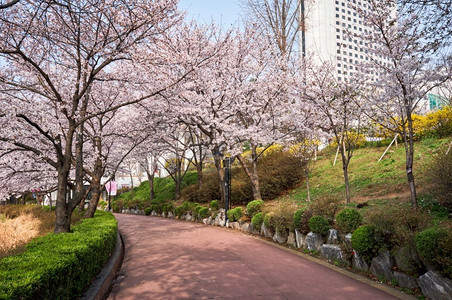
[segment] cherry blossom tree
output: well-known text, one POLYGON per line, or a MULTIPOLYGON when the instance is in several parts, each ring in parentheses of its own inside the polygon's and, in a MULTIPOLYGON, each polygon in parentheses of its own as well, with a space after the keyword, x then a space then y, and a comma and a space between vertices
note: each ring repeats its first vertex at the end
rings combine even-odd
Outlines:
POLYGON ((319 64, 313 63, 307 67, 306 72, 308 83, 305 96, 310 103, 313 115, 317 118, 316 126, 324 132, 333 136, 341 155, 342 165, 345 187, 345 198, 347 203, 350 203, 350 190, 348 169, 362 125, 362 112, 359 103, 359 93, 360 87, 356 81, 340 82, 336 80, 335 68, 333 64, 328 62, 319 64))
POLYGON ((366 41, 364 48, 369 60, 363 67, 367 75, 363 77, 368 88, 365 95, 368 101, 365 110, 373 120, 400 135, 405 146, 406 172, 410 189, 412 209, 417 210, 417 202, 415 180, 413 168, 414 146, 413 115, 421 102, 428 92, 450 79, 451 75, 451 56, 450 49, 445 52, 434 43, 429 43, 426 29, 421 19, 422 15, 414 11, 407 13, 399 13, 396 9, 398 3, 394 0, 387 0, 383 1, 372 0, 368 1, 369 8, 366 12, 356 9, 362 16, 366 25, 372 29, 359 37, 366 41))
MULTIPOLYGON (((109 68, 120 65, 138 52, 148 56, 147 52, 140 52, 140 46, 155 43, 161 34, 180 20, 176 10, 176 1, 171 0, 151 1, 110 1, 96 2, 48 1, 22 1, 8 8, 0 11, 0 55, 7 62, 0 72, 0 91, 2 99, 8 102, 9 113, 1 116, 19 122, 21 127, 9 128, 0 135, 5 150, 20 149, 30 152, 52 166, 58 172, 58 188, 55 233, 69 232, 71 213, 83 197, 80 184, 74 197, 68 200, 66 196, 69 176, 74 156, 76 160, 75 176, 78 183, 82 182, 83 174, 83 123, 94 116, 88 110, 89 99, 88 95, 94 81, 106 78, 110 81, 113 76, 109 68)), ((121 104, 117 107, 147 99, 159 93, 161 89, 154 90, 121 104)), ((95 116, 104 112, 94 112, 95 116)))

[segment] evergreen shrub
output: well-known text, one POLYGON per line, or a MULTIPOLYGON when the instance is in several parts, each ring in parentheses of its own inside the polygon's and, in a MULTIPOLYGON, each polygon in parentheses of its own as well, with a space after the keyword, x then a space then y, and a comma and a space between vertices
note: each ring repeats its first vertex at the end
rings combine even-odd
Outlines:
POLYGON ((421 258, 426 265, 440 272, 444 276, 452 280, 452 228, 447 229, 439 227, 431 227, 417 234, 415 238, 416 248, 421 258))
POLYGON ((351 241, 353 249, 359 252, 359 253, 367 263, 370 263, 373 257, 377 256, 380 248, 379 242, 378 244, 375 234, 375 227, 371 225, 364 225, 359 227, 353 232, 351 241))
POLYGON ((201 208, 198 213, 199 216, 203 219, 208 217, 209 213, 209 208, 207 207, 201 207, 201 208))
POLYGON ((256 213, 262 212, 264 205, 265 204, 263 200, 254 200, 249 202, 246 208, 247 212, 247 214, 249 217, 253 217, 256 213))
POLYGON ((251 222, 255 230, 260 230, 261 227, 264 220, 264 216, 262 212, 258 212, 260 213, 256 213, 252 218, 251 222))
POLYGON ((219 201, 217 200, 212 200, 210 204, 211 209, 215 211, 218 210, 219 210, 220 206, 219 205, 219 201))
POLYGON ((151 214, 152 210, 152 208, 151 207, 147 207, 146 209, 145 207, 144 213, 145 211, 145 215, 149 216, 151 214))
POLYGON ((327 234, 330 228, 329 222, 328 221, 325 217, 317 215, 313 215, 309 220, 309 227, 312 232, 320 234, 325 235, 327 234))
POLYGON ((227 215, 228 218, 230 222, 235 222, 239 220, 242 216, 243 215, 243 211, 241 207, 236 207, 236 208, 228 210, 227 215))
POLYGON ((336 216, 336 225, 338 230, 344 233, 348 233, 352 232, 357 229, 362 222, 363 221, 363 217, 362 216, 357 210, 349 208, 346 208, 338 213, 336 216))
POLYGON ((88 219, 73 227, 73 233, 51 234, 35 239, 27 245, 27 249, 22 253, 0 259, 0 299, 76 299, 81 297, 83 292, 108 260, 115 246, 117 234, 117 222, 113 215, 108 212, 97 211, 94 218, 88 219))

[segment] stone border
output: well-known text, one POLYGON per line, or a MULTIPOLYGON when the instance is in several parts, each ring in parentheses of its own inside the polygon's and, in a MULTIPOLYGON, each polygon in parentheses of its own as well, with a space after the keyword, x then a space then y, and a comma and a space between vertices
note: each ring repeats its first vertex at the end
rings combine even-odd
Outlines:
POLYGON ((110 258, 104 267, 100 272, 96 278, 92 283, 81 299, 84 300, 97 300, 106 299, 111 289, 114 280, 122 265, 125 249, 125 247, 123 239, 118 229, 117 234, 117 238, 114 250, 110 258))

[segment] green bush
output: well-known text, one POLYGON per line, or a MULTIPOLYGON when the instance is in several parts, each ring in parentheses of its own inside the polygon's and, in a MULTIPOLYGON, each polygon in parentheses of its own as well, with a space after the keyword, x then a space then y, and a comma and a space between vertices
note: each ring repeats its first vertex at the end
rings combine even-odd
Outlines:
POLYGON ((274 229, 274 219, 273 221, 274 216, 274 212, 270 212, 266 214, 265 215, 263 221, 264 224, 266 228, 273 229, 274 229))
POLYGON ((203 219, 208 217, 209 213, 209 208, 207 207, 202 207, 199 211, 198 213, 201 218, 203 219))
POLYGON ((262 200, 254 200, 250 202, 249 202, 246 208, 247 212, 247 214, 249 217, 253 217, 256 213, 262 212, 262 210, 264 206, 264 201, 262 200))
POLYGON ((235 222, 239 220, 242 216, 243 215, 243 211, 241 207, 236 207, 236 208, 228 210, 227 212, 227 216, 230 222, 235 222))
POLYGON ((88 219, 73 227, 73 233, 51 234, 35 239, 28 244, 25 251, 17 255, 6 257, 0 260, 0 299, 69 299, 80 298, 83 292, 107 261, 115 245, 117 234, 117 223, 112 214, 107 212, 97 211, 94 218, 88 219))
POLYGON ((419 232, 427 228, 431 218, 429 215, 421 212, 415 212, 407 205, 399 205, 391 208, 385 207, 377 207, 368 212, 367 218, 367 223, 374 226, 376 238, 379 244, 385 244, 392 248, 396 246, 402 247, 406 246, 414 248, 414 239, 416 232, 419 232))
POLYGON ((152 210, 152 208, 151 207, 147 207, 146 209, 145 207, 144 213, 145 211, 145 215, 149 216, 151 214, 152 210))
POLYGON ((438 227, 431 227, 417 234, 415 238, 416 248, 421 258, 425 264, 440 272, 444 276, 452 280, 452 228, 446 229, 438 227))
POLYGON ((165 204, 163 204, 162 207, 162 212, 165 212, 163 213, 168 214, 168 212, 172 212, 174 209, 174 208, 173 204, 169 203, 165 204))
POLYGON ((362 222, 363 221, 363 217, 362 216, 357 210, 349 208, 346 208, 338 213, 336 216, 336 223, 337 229, 343 232, 344 233, 348 233, 352 232, 357 229, 362 222))
POLYGON ((353 249, 359 252, 359 253, 367 263, 370 263, 373 257, 377 256, 380 246, 376 239, 375 232, 375 227, 371 225, 363 225, 355 230, 352 235, 351 241, 353 249))
POLYGON ((327 234, 330 228, 330 226, 327 219, 325 217, 317 215, 313 215, 309 220, 309 227, 312 232, 320 234, 325 235, 327 234))
POLYGON ((217 200, 212 200, 210 204, 211 209, 214 211, 219 210, 220 206, 219 205, 219 201, 217 200))
POLYGON ((261 227, 264 220, 264 217, 262 212, 258 212, 260 213, 256 213, 252 218, 251 222, 255 230, 260 230, 261 227))
POLYGON ((306 209, 299 209, 297 210, 296 210, 293 216, 293 218, 294 228, 300 230, 302 227, 302 220, 303 214, 305 210, 306 209))
POLYGON ((182 205, 177 207, 174 210, 175 216, 179 217, 179 218, 183 215, 185 211, 183 206, 182 205))

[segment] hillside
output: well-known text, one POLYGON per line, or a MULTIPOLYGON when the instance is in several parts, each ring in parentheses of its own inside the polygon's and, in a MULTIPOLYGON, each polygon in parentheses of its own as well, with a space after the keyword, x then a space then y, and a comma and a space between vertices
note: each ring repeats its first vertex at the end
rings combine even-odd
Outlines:
MULTIPOLYGON (((403 144, 399 144, 397 148, 393 145, 380 162, 378 160, 387 147, 369 147, 356 150, 349 166, 349 174, 352 202, 359 203, 371 200, 380 200, 397 198, 406 199, 410 196, 405 171, 405 152, 403 144)), ((345 190, 341 161, 339 156, 335 166, 333 166, 335 155, 335 149, 327 148, 318 156, 317 160, 311 162, 310 185, 311 198, 315 199, 330 196, 344 198, 345 190)), ((451 139, 426 139, 415 143, 414 172, 418 193, 428 193, 430 182, 428 173, 433 159, 438 153, 441 148, 445 148, 451 139)), ((284 200, 291 199, 298 203, 306 201, 307 193, 305 181, 296 188, 277 200, 284 200)))

